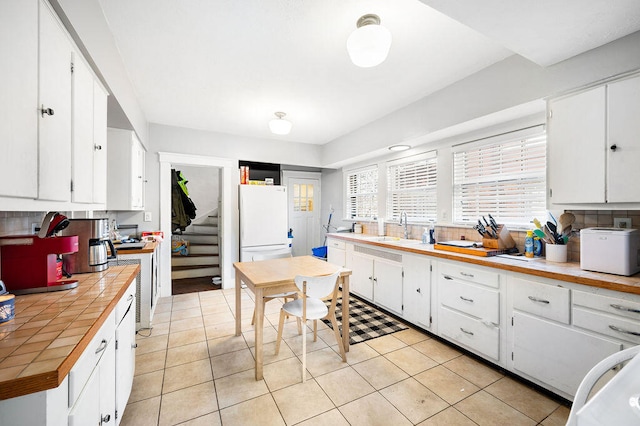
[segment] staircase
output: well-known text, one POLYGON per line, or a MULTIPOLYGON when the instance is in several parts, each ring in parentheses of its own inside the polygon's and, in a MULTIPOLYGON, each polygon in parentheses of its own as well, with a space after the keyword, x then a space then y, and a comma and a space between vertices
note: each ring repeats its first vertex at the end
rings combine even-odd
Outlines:
POLYGON ((177 280, 204 277, 220 276, 219 246, 218 231, 218 221, 217 212, 213 212, 198 223, 194 222, 185 229, 185 231, 178 235, 183 239, 189 241, 189 247, 188 256, 182 256, 172 255, 172 271, 171 276, 172 280, 177 280))

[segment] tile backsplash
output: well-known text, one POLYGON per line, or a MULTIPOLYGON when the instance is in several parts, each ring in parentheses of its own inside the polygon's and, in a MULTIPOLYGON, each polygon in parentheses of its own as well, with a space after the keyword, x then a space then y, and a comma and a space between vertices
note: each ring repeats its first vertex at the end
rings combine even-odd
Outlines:
MULTIPOLYGON (((631 218, 631 228, 640 229, 640 210, 601 210, 567 210, 575 215, 576 219, 572 226, 573 232, 568 244, 568 261, 580 261, 580 240, 579 229, 594 227, 614 227, 614 218, 631 218)), ((436 225, 436 241, 459 240, 463 239, 475 241, 479 240, 480 236, 477 231, 469 227, 443 226, 436 225)), ((385 226, 385 235, 402 238, 404 234, 404 228, 396 223, 387 222, 385 226)), ((526 230, 511 230, 510 234, 516 242, 516 246, 520 252, 524 252, 524 240, 526 236, 526 230)), ((425 225, 414 225, 408 224, 409 238, 414 239, 421 239, 425 225)), ((378 222, 361 222, 363 226, 363 233, 374 235, 378 233, 378 222)), ((534 229, 533 223, 530 229, 534 229)))

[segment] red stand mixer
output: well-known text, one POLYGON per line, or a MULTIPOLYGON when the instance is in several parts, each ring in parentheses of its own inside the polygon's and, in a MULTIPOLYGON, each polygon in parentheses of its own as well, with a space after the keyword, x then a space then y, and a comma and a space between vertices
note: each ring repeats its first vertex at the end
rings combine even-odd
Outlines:
POLYGON ((65 216, 58 213, 48 213, 38 235, 5 236, 0 238, 1 277, 9 291, 14 294, 21 294, 63 290, 77 287, 77 280, 60 280, 58 274, 58 255, 78 252, 78 236, 59 237, 54 234, 67 227, 69 222, 65 216))

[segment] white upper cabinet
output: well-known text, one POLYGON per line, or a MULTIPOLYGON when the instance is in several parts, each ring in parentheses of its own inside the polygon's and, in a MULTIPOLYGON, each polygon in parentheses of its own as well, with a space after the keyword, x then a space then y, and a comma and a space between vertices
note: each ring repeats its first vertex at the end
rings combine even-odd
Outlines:
POLYGON ((108 137, 108 190, 107 209, 112 210, 143 210, 145 193, 144 189, 145 179, 145 150, 133 131, 113 128, 109 128, 107 133, 108 137))
POLYGON ((89 203, 106 204, 106 178, 107 146, 106 135, 107 95, 95 78, 89 67, 84 61, 80 55, 76 53, 73 59, 73 74, 72 83, 73 103, 72 168, 72 201, 76 203, 89 203))
POLYGON ((640 203, 640 197, 640 170, 639 164, 640 156, 640 75, 632 78, 613 83, 607 86, 608 116, 608 167, 607 171, 608 193, 607 198, 609 202, 631 202, 640 203))
POLYGON ((62 201, 70 201, 71 169, 70 165, 71 153, 71 67, 72 45, 64 29, 46 2, 42 2, 40 6, 39 56, 40 62, 39 85, 39 102, 41 110, 39 116, 39 153, 38 198, 43 200, 62 201))
POLYGON ((38 139, 37 141, 38 112, 37 107, 38 101, 38 0, 28 1, 0 1, 0 73, 1 89, 3 100, 0 105, 0 179, 4 184, 0 186, 0 196, 13 197, 37 198, 38 139))
POLYGON ((640 171, 636 164, 640 151, 640 122, 637 118, 640 113, 640 75, 590 89, 580 93, 561 98, 550 100, 548 106, 548 199, 550 204, 589 204, 640 203, 640 187, 629 184, 640 179, 640 171))

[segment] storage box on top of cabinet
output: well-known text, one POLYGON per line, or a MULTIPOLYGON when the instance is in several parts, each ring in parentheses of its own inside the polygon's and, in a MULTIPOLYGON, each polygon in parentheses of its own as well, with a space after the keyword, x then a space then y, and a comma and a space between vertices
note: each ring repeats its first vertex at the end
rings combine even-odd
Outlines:
POLYGON ((108 154, 107 206, 108 210, 120 210, 127 211, 144 209, 145 185, 145 150, 134 132, 129 130, 108 128, 107 136, 109 149, 108 154))

